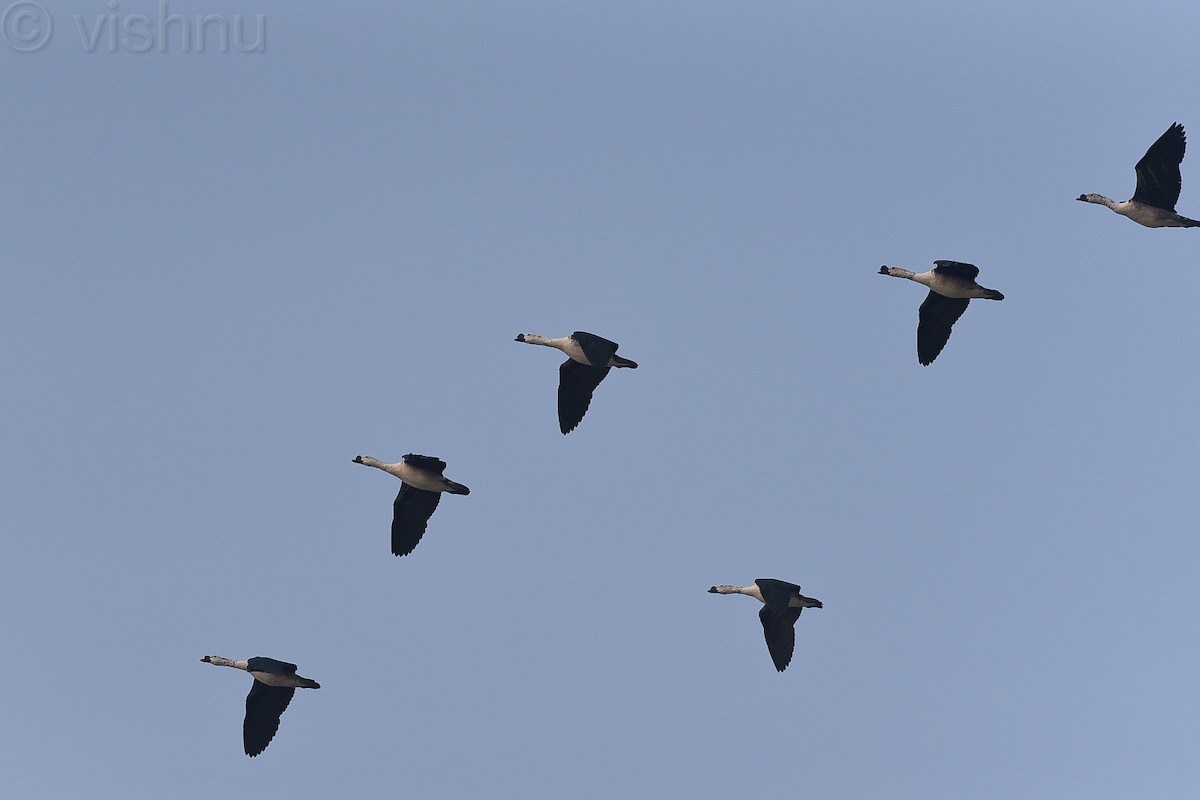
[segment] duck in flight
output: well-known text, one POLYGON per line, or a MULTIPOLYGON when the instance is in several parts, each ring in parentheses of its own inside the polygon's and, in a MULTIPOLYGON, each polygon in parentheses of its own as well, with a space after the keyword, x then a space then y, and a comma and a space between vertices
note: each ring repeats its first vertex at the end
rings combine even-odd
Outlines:
POLYGON ((1175 122, 1146 152, 1135 166, 1136 188, 1132 199, 1118 202, 1099 194, 1083 194, 1076 198, 1080 201, 1101 204, 1145 227, 1200 227, 1200 222, 1177 214, 1175 209, 1181 190, 1181 178, 1180 165, 1185 155, 1186 143, 1185 131, 1181 124, 1175 122))
POLYGON ((971 298, 1003 300, 1005 296, 998 291, 982 287, 975 282, 980 270, 972 264, 938 259, 933 270, 917 274, 903 268, 882 266, 879 274, 912 280, 928 287, 930 291, 920 307, 917 337, 918 361, 925 366, 931 364, 944 348, 950 336, 952 327, 965 311, 971 298))
POLYGON ((802 595, 800 586, 782 580, 759 578, 750 586, 719 585, 711 587, 707 592, 721 594, 741 594, 751 596, 763 603, 759 613, 768 650, 778 672, 784 671, 792 659, 795 642, 794 626, 804 608, 823 608, 823 602, 802 595))
POLYGON ((590 333, 577 331, 567 337, 557 338, 547 338, 531 333, 519 334, 514 341, 557 348, 569 357, 560 367, 560 379, 558 391, 558 413, 561 433, 565 435, 574 430, 580 423, 589 407, 595 390, 612 367, 637 369, 638 363, 616 355, 619 344, 590 333))
POLYGON ((393 504, 394 513, 391 529, 392 551, 395 556, 405 556, 413 551, 421 539, 427 527, 428 521, 438 506, 442 492, 467 496, 470 491, 468 487, 445 478, 442 474, 447 465, 438 458, 414 454, 408 454, 398 463, 385 463, 371 456, 357 456, 352 462, 380 469, 400 479, 402 484, 393 504))
POLYGON ((252 758, 262 753, 274 737, 279 727, 281 716, 291 702, 296 688, 320 689, 320 684, 313 680, 297 675, 297 665, 267 657, 254 657, 247 660, 233 660, 214 655, 202 657, 202 662, 245 670, 254 677, 251 689, 246 698, 246 709, 243 726, 244 752, 252 758))

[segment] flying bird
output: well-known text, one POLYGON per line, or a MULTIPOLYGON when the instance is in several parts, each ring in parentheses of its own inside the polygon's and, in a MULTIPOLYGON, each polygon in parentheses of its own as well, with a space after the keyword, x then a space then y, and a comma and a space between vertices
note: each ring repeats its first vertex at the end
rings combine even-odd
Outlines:
POLYGON ((558 414, 561 432, 565 435, 574 430, 580 423, 589 407, 595 390, 612 367, 637 369, 638 363, 616 355, 619 344, 590 333, 577 331, 567 337, 557 338, 547 338, 531 333, 519 334, 514 341, 557 348, 569 357, 560 367, 560 378, 558 392, 558 414))
POLYGON ((750 586, 719 585, 711 587, 707 592, 721 594, 741 594, 753 597, 764 604, 759 613, 768 650, 778 672, 784 671, 792 659, 795 642, 794 626, 804 608, 823 608, 823 602, 802 595, 800 586, 780 580, 759 578, 750 586))
POLYGON ((250 691, 246 698, 246 711, 243 724, 243 740, 245 754, 253 758, 262 753, 277 733, 281 716, 291 701, 297 687, 319 689, 321 685, 313 680, 297 675, 297 665, 267 657, 254 657, 247 660, 233 660, 214 655, 202 657, 202 662, 245 670, 254 677, 250 691))
POLYGON ((407 454, 399 463, 386 463, 370 456, 357 456, 353 462, 380 469, 400 479, 402 484, 393 504, 394 513, 391 529, 392 551, 395 556, 405 556, 413 551, 426 531, 428 521, 436 509, 443 492, 461 495, 470 494, 469 488, 444 477, 445 462, 437 458, 423 455, 407 454))
POLYGON ((1183 217, 1174 211, 1182 186, 1180 166, 1185 154, 1186 138, 1183 126, 1174 122, 1135 165, 1136 188, 1132 199, 1118 202, 1099 194, 1082 194, 1076 200, 1103 205, 1145 227, 1200 227, 1200 221, 1183 217))
POLYGON ((882 266, 879 274, 912 280, 931 288, 920 308, 917 335, 917 350, 919 363, 926 366, 932 363, 944 348, 950 336, 952 327, 965 311, 971 298, 1003 300, 1005 296, 998 291, 982 287, 975 282, 980 270, 972 264, 938 259, 933 270, 917 274, 903 268, 882 266))

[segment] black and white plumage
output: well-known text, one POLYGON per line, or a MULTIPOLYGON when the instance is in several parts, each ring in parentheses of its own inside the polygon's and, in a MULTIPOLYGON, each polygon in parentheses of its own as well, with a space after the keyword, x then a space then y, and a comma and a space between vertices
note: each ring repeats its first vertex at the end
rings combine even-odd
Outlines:
POLYGON ((823 602, 802 595, 800 586, 782 580, 759 578, 750 586, 719 585, 709 588, 709 593, 728 594, 741 594, 753 597, 764 604, 759 613, 768 650, 778 672, 784 671, 792 660, 795 642, 794 626, 804 608, 823 608, 823 602))
POLYGON ((998 291, 982 287, 975 282, 980 270, 972 264, 938 259, 933 270, 917 274, 903 268, 882 266, 879 274, 912 280, 928 287, 930 291, 920 308, 917 341, 918 361, 926 367, 935 360, 947 343, 953 326, 965 311, 971 298, 1003 300, 1005 296, 998 291))
POLYGON ((252 758, 262 753, 277 733, 281 716, 291 702, 296 688, 320 689, 320 684, 313 680, 297 675, 297 665, 267 657, 256 657, 245 660, 233 660, 218 656, 204 656, 202 662, 245 670, 254 677, 251 689, 246 698, 246 710, 243 725, 244 752, 252 758))
POLYGON ((1200 221, 1180 216, 1175 210, 1182 186, 1180 165, 1185 155, 1186 137, 1183 125, 1174 122, 1150 147, 1135 166, 1137 182, 1134 197, 1125 201, 1115 201, 1100 194, 1082 194, 1076 200, 1104 205, 1114 211, 1146 227, 1199 227, 1200 221))
POLYGON ((353 462, 380 469, 400 479, 402 484, 393 504, 394 513, 391 529, 392 551, 395 556, 403 556, 412 552, 420 541, 427 527, 428 521, 438 506, 442 492, 467 496, 470 492, 469 488, 446 478, 442 474, 447 465, 438 458, 414 454, 408 454, 398 463, 386 463, 370 456, 357 456, 353 462))
POLYGON ((577 331, 569 336, 553 339, 531 333, 519 334, 514 341, 552 347, 563 351, 569 358, 560 367, 560 378, 558 392, 558 414, 561 432, 565 435, 574 430, 580 423, 589 407, 595 390, 612 367, 637 369, 638 363, 616 355, 619 344, 590 333, 577 331))

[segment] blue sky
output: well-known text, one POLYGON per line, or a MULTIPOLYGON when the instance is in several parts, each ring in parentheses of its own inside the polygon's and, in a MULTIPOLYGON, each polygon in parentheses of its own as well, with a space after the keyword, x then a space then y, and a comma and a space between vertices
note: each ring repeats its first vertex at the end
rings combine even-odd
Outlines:
MULTIPOLYGON (((1195 271, 1200 232, 1147 229, 1074 198, 1085 191, 1128 198, 1138 157, 1175 120, 1199 137, 1195 4, 741 3, 360 3, 350 7, 268 1, 42 2, 53 35, 30 53, 38 19, 12 12, 0 50, 4 111, 0 317, 7 556, 0 560, 4 645, 0 788, 11 796, 571 797, 802 796, 832 798, 1107 798, 1192 796, 1197 786, 1196 582, 1195 271), (916 363, 915 326, 924 288, 877 275, 880 264, 926 270, 936 258, 973 262, 1004 303, 974 302, 932 367, 916 363), (388 553, 393 479, 350 462, 358 453, 394 460, 411 451, 442 457, 472 495, 445 498, 413 556, 388 553), (641 368, 611 373, 577 432, 559 435, 554 408, 559 354, 513 342, 520 331, 560 337, 576 329, 611 337, 641 368), (204 654, 288 659, 323 685, 296 697, 271 748, 253 761, 241 754, 240 719, 249 676, 199 663, 204 654), (145 53, 78 34, 143 15, 152 34, 161 12, 266 20, 261 51, 183 50, 181 26, 145 53), (775 673, 750 599, 705 594, 712 583, 748 583, 759 576, 792 580, 826 605, 799 620, 793 666, 775 673)), ((1180 213, 1200 217, 1200 154, 1185 158, 1180 213)))

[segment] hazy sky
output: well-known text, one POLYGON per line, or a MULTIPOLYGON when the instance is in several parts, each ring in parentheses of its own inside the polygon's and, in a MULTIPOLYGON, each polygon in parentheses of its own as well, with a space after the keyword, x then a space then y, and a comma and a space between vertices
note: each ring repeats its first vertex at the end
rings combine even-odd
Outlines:
POLYGON ((1178 211, 1200 218, 1200 7, 1195 3, 1040 3, 362 2, 344 6, 271 0, 45 0, 0 8, 4 267, 0 274, 4 525, 0 794, 13 797, 840 798, 1187 798, 1200 787, 1196 394, 1199 230, 1144 229, 1077 195, 1131 196, 1135 161, 1175 120, 1193 134, 1178 211), (1005 302, 973 302, 936 364, 918 366, 914 338, 923 287, 877 275, 881 263, 925 271, 936 258, 973 262, 1005 302), (577 432, 562 437, 554 414, 559 353, 513 342, 520 331, 560 337, 576 329, 611 337, 641 368, 611 373, 577 432), (409 451, 441 457, 471 496, 446 496, 413 556, 389 555, 393 478, 350 462, 359 453, 394 461, 409 451), (250 676, 200 663, 204 654, 293 660, 323 688, 297 694, 270 749, 252 761, 241 752, 241 718, 250 676), (793 581, 826 605, 799 620, 795 661, 783 675, 772 668, 752 599, 705 594, 712 583, 747 584, 760 576, 793 581), (194 18, 213 15, 201 53, 194 18))

